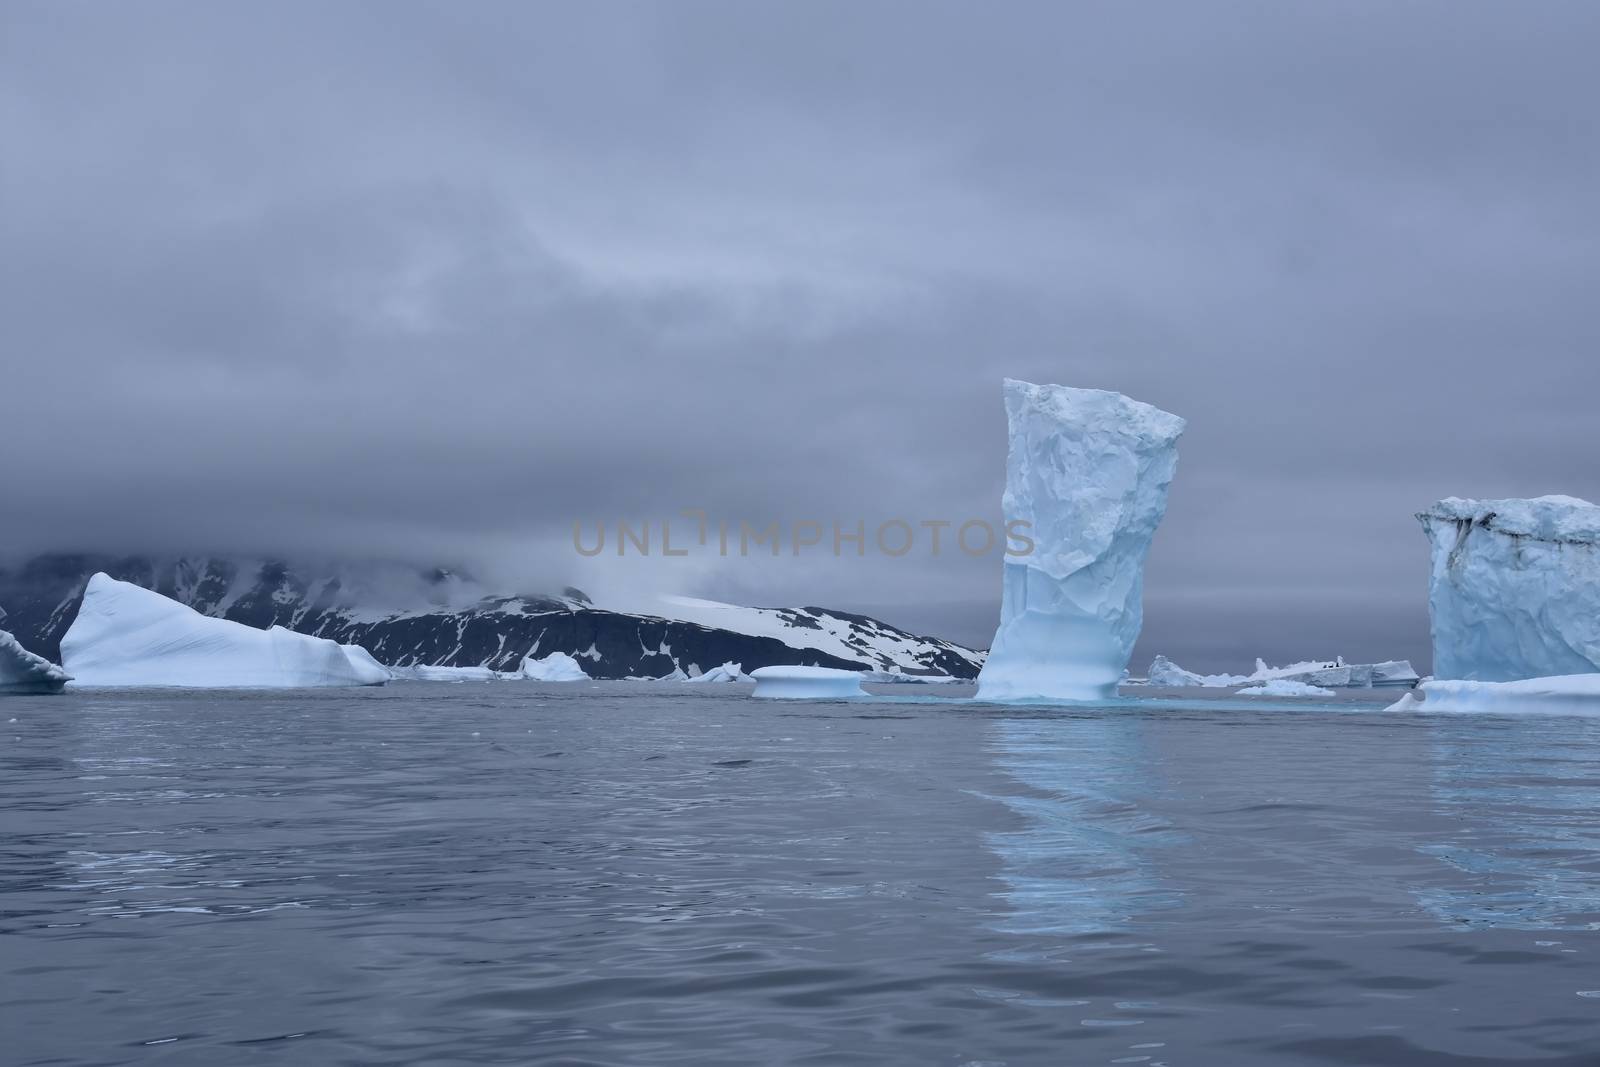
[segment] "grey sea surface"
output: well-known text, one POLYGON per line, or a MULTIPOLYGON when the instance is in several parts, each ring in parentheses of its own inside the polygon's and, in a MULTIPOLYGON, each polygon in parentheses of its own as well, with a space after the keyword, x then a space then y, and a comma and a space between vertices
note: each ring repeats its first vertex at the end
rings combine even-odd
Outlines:
POLYGON ((498 682, 290 692, 89 691, 0 699, 0 1055, 5 1064, 924 1064, 975 1065, 1597 1064, 1600 1054, 1600 718, 1386 714, 1390 693, 1347 694, 1319 706, 1187 693, 1185 702, 1087 708, 1001 707, 917 699, 898 685, 884 702, 755 702, 744 685, 498 682))

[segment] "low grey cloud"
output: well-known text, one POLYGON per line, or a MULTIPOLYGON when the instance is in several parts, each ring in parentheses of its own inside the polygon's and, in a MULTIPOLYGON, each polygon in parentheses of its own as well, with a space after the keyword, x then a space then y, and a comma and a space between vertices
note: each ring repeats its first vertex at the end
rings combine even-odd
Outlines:
POLYGON ((998 518, 1005 447, 1001 376, 1121 390, 1190 419, 1168 515, 1149 560, 1145 647, 1220 670, 1248 655, 1426 656, 1425 544, 1410 513, 1441 495, 1600 495, 1593 399, 1600 387, 1592 282, 1600 265, 1600 78, 1591 62, 1600 10, 1587 3, 1122 4, 750 3, 9 5, 0 14, 0 313, 6 321, 4 546, 14 552, 69 548, 365 553, 470 564, 526 588, 566 581, 874 611, 893 621, 982 644, 997 614, 997 558, 580 559, 570 546, 573 519, 662 518, 692 506, 737 520, 998 518))

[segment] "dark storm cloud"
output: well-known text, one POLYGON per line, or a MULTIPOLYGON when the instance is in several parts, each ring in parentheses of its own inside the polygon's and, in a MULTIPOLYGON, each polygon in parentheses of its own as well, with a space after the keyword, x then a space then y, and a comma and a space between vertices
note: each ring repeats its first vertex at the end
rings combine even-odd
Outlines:
POLYGON ((1419 655, 1426 646, 1424 543, 1410 513, 1440 495, 1600 494, 1593 399, 1600 387, 1594 281, 1600 262, 1600 79, 1591 62, 1600 16, 1593 4, 1009 4, 918 4, 6 5, 0 35, 0 312, 6 324, 4 538, 13 551, 66 547, 327 551, 474 560, 524 581, 640 582, 750 600, 871 608, 900 623, 985 641, 998 601, 997 563, 963 559, 577 562, 567 540, 573 518, 668 516, 684 506, 755 520, 997 517, 1004 453, 1001 376, 1118 389, 1189 417, 1178 480, 1147 571, 1146 647, 1226 668, 1244 654, 1419 655))

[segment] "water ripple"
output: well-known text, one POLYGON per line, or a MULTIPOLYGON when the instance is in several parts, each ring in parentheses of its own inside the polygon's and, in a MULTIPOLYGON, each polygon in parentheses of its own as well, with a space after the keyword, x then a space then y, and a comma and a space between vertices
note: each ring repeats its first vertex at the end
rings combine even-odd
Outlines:
POLYGON ((895 704, 892 725, 852 704, 762 705, 724 693, 501 685, 474 688, 417 684, 363 693, 90 695, 13 699, 15 742, 0 752, 0 962, 8 1062, 218 1064, 282 1055, 307 1063, 879 1064, 1350 1064, 1591 1063, 1600 1006, 1593 959, 1600 950, 1600 723, 1388 716, 1356 706, 1331 714, 1209 709, 1007 709, 895 704))

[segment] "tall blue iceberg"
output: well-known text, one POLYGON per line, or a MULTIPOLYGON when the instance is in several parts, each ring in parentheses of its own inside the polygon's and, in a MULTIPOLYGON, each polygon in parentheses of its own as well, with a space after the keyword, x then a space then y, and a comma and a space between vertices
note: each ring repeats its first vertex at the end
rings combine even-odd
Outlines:
POLYGON ((979 679, 979 700, 1085 701, 1114 697, 1142 625, 1142 572, 1150 541, 1164 514, 1185 419, 1114 392, 1006 380, 1003 388, 1009 426, 1007 481, 1003 502, 1006 521, 1026 520, 1034 546, 1030 554, 1005 559, 1001 621, 979 679))

